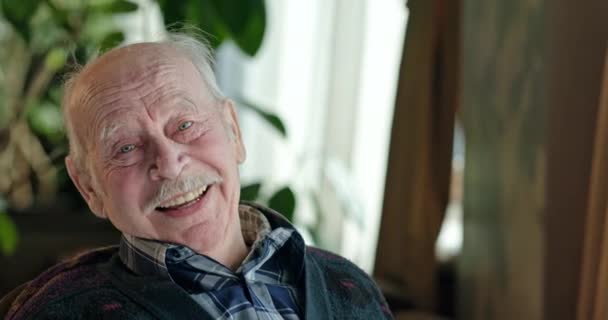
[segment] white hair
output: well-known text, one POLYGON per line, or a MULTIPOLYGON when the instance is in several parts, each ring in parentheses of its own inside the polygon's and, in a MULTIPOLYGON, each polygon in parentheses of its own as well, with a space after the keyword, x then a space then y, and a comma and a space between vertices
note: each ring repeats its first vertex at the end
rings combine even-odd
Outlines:
MULTIPOLYGON (((200 32, 189 30, 189 33, 172 31, 167 34, 167 38, 153 43, 160 44, 175 50, 189 59, 193 64, 199 73, 202 79, 205 83, 212 97, 217 101, 222 101, 225 97, 217 84, 213 68, 214 65, 213 52, 208 42, 200 32)), ((73 72, 67 74, 65 78, 63 100, 63 109, 64 121, 69 144, 69 154, 78 171, 86 170, 86 163, 83 158, 84 154, 83 145, 76 133, 71 117, 72 104, 78 102, 74 98, 74 88, 82 72, 86 66, 95 62, 100 57, 97 56, 83 66, 76 65, 73 72)))
POLYGON ((214 65, 213 52, 208 42, 203 35, 196 35, 177 32, 170 32, 167 39, 158 42, 174 49, 188 57, 200 74, 203 80, 207 86, 212 96, 219 101, 225 98, 218 86, 213 68, 214 65))

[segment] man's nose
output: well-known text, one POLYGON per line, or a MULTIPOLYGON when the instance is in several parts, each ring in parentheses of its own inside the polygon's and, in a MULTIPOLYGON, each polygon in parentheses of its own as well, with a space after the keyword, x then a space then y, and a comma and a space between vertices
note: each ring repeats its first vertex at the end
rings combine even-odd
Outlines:
POLYGON ((185 158, 183 150, 181 150, 180 145, 167 139, 162 139, 155 143, 154 158, 150 171, 150 173, 152 180, 173 179, 177 178, 181 173, 185 164, 185 158))

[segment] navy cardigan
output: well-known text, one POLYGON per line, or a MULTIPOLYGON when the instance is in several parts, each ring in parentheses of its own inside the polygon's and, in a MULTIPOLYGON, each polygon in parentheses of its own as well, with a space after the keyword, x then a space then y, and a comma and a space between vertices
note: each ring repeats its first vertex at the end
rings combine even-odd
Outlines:
MULTIPOLYGON (((204 319, 210 318, 205 311, 179 286, 167 279, 137 275, 132 272, 123 264, 118 255, 118 248, 115 246, 94 250, 57 265, 48 270, 35 279, 19 288, 19 292, 10 294, 10 299, 4 299, 0 304, 6 313, 6 319, 204 319)), ((304 282, 305 298, 305 319, 393 319, 385 299, 372 279, 363 271, 346 259, 326 251, 312 247, 306 247, 303 270, 301 278, 304 282)), ((289 223, 278 214, 266 208, 256 206, 268 217, 271 224, 289 223)))

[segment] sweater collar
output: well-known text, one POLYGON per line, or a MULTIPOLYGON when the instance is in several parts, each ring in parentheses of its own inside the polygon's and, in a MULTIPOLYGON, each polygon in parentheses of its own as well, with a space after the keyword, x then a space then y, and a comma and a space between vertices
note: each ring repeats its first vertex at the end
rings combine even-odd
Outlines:
POLYGON ((271 284, 283 284, 295 281, 299 272, 286 272, 287 269, 294 270, 294 264, 302 266, 304 251, 304 243, 302 238, 291 224, 285 219, 274 211, 258 205, 249 203, 242 203, 239 207, 239 214, 243 236, 250 251, 239 268, 234 272, 208 256, 198 254, 186 246, 154 240, 138 238, 124 233, 120 244, 119 255, 124 264, 135 273, 141 275, 154 276, 171 279, 188 291, 201 291, 213 289, 217 289, 218 283, 209 279, 221 279, 226 286, 233 280, 237 281, 239 277, 246 277, 271 284), (294 259, 287 264, 281 262, 273 261, 278 251, 285 245, 294 259), (194 281, 201 278, 201 274, 209 281, 194 281))

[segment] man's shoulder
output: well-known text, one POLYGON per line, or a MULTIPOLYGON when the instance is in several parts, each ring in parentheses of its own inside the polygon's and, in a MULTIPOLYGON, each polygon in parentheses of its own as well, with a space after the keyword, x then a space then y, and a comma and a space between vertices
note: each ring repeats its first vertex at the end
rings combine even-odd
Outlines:
POLYGON ((334 270, 339 270, 341 274, 364 278, 372 280, 371 279, 368 274, 351 261, 341 256, 326 250, 311 246, 306 246, 306 256, 309 260, 313 260, 323 270, 329 269, 334 270))
POLYGON ((103 272, 99 272, 99 266, 108 263, 117 251, 117 247, 107 247, 85 252, 55 265, 24 285, 12 302, 6 318, 28 318, 46 306, 55 305, 60 301, 84 301, 92 292, 101 292, 110 286, 110 278, 103 272))
MULTIPOLYGON (((307 291, 311 290, 317 292, 322 289, 333 297, 337 305, 343 305, 349 308, 344 312, 356 312, 350 316, 348 317, 365 318, 367 314, 375 317, 392 318, 391 312, 385 299, 374 280, 364 271, 356 265, 347 259, 338 255, 325 250, 314 247, 306 246, 307 274, 311 276, 307 278, 307 291)), ((332 312, 339 312, 335 308, 332 312)))

